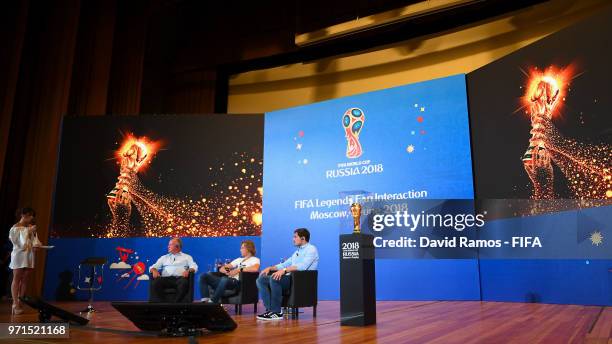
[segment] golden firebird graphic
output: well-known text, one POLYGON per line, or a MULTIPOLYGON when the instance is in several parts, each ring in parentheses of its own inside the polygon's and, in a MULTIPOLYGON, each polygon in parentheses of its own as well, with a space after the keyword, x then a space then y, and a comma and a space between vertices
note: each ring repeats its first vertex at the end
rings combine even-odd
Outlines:
POLYGON ((361 145, 359 141, 359 135, 365 121, 365 117, 364 113, 361 109, 357 108, 349 108, 344 114, 342 118, 342 123, 345 130, 345 136, 347 140, 347 147, 346 154, 347 158, 359 158, 362 154, 362 149, 361 145))

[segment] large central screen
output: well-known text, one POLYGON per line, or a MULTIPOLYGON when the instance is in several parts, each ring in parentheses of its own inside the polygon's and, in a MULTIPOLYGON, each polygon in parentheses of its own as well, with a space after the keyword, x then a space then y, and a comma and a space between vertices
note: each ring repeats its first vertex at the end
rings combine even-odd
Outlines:
MULTIPOLYGON (((265 118, 264 159, 263 261, 274 263, 292 253, 291 240, 293 229, 306 226, 311 232, 311 243, 318 247, 320 255, 319 267, 321 279, 319 293, 324 300, 338 298, 338 234, 352 232, 352 220, 349 207, 352 202, 382 201, 389 202, 421 198, 434 199, 472 199, 473 195, 465 75, 459 75, 268 113, 265 118)), ((443 284, 452 280, 454 285, 463 286, 453 292, 443 291, 439 295, 463 298, 478 297, 476 265, 473 261, 415 261, 387 259, 377 261, 377 295, 379 299, 408 297, 397 290, 390 273, 396 268, 411 269, 414 279, 425 285, 443 284)), ((435 288, 424 288, 409 298, 437 297, 435 288)))

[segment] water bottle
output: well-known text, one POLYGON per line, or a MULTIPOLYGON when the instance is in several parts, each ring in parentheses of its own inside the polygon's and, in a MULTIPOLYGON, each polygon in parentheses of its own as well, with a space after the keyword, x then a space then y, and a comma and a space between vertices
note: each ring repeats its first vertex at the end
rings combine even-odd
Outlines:
POLYGON ((221 265, 221 259, 217 258, 216 257, 215 262, 216 271, 219 271, 221 267, 222 263, 221 265))

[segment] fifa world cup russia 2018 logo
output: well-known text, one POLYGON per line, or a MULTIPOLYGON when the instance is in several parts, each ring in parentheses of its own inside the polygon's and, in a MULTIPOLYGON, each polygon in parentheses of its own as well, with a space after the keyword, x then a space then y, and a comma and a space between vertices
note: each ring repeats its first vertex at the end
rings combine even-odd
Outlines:
POLYGON ((362 149, 361 145, 359 141, 359 134, 363 127, 365 120, 365 116, 362 110, 358 108, 349 108, 344 114, 342 118, 342 123, 345 130, 345 136, 347 140, 347 147, 346 154, 347 158, 359 158, 362 154, 362 149))

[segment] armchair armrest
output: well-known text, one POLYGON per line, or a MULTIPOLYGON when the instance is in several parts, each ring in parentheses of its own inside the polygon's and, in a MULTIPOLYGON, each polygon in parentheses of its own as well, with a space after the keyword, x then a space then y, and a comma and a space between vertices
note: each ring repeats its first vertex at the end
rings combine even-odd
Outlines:
POLYGON ((256 282, 259 275, 259 272, 247 272, 243 271, 239 273, 239 278, 240 280, 242 285, 249 285, 251 284, 256 286, 256 282))
POLYGON ((260 272, 246 272, 242 271, 239 276, 240 282, 240 292, 242 296, 242 300, 250 303, 252 301, 256 303, 259 297, 257 285, 256 282, 260 272))
POLYGON ((318 271, 314 270, 307 271, 295 271, 291 272, 292 279, 290 297, 290 303, 295 307, 309 307, 317 304, 318 296, 318 271))

